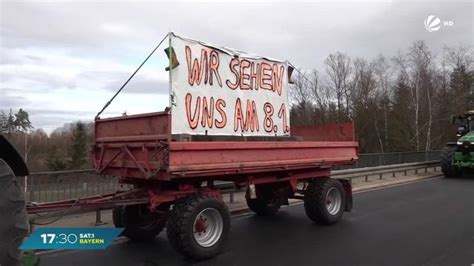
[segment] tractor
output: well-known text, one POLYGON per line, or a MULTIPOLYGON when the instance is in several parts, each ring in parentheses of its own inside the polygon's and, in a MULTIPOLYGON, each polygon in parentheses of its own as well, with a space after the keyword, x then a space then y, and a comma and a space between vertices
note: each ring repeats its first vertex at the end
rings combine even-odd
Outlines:
POLYGON ((458 125, 457 136, 459 138, 456 142, 448 143, 441 155, 441 168, 443 173, 446 178, 461 176, 465 173, 474 170, 474 110, 470 110, 461 115, 452 117, 451 122, 458 125))

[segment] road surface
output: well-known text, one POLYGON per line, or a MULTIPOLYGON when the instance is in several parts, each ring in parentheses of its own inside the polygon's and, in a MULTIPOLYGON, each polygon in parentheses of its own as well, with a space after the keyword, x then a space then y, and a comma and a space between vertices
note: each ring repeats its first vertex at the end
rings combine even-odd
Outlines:
POLYGON ((79 265, 83 266, 104 265, 185 265, 189 264, 198 265, 340 265, 462 265, 469 266, 474 265, 474 178, 453 179, 433 178, 424 181, 359 193, 354 196, 355 210, 351 213, 346 213, 339 224, 329 227, 315 225, 306 217, 301 204, 282 209, 275 217, 265 218, 247 215, 234 218, 228 246, 221 255, 211 260, 195 263, 186 260, 173 250, 167 241, 165 233, 161 233, 155 241, 150 243, 134 243, 127 241, 118 241, 104 251, 73 251, 42 255, 40 265, 79 265))

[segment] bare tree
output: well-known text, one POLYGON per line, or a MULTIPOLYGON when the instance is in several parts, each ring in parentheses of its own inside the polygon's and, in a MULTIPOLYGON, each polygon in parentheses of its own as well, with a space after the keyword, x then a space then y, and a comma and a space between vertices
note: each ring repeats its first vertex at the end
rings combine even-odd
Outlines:
POLYGON ((388 126, 389 121, 388 119, 389 103, 391 95, 390 90, 390 85, 392 73, 392 68, 389 62, 383 55, 379 54, 373 61, 374 72, 377 82, 377 87, 381 95, 382 101, 381 100, 383 110, 384 136, 384 145, 386 149, 389 147, 389 136, 388 131, 389 133, 388 126))
POLYGON ((432 54, 424 41, 415 41, 409 48, 407 54, 400 54, 395 60, 400 68, 401 74, 408 81, 414 112, 414 130, 415 132, 413 137, 416 150, 419 151, 421 146, 422 131, 426 129, 425 150, 430 149, 431 147, 431 133, 433 117, 432 106, 433 91, 431 65, 432 67, 433 58, 432 54), (422 123, 422 114, 427 116, 425 124, 422 123))
POLYGON ((351 94, 350 85, 350 77, 352 70, 351 65, 351 61, 350 57, 345 54, 340 52, 336 52, 335 54, 331 54, 326 58, 324 62, 326 67, 326 73, 328 77, 329 81, 329 87, 334 91, 336 95, 338 114, 338 119, 340 120, 342 115, 341 114, 345 111, 346 116, 350 117, 350 92, 351 94))
POLYGON ((316 109, 320 116, 319 119, 319 123, 325 123, 329 116, 328 111, 329 113, 329 105, 331 100, 331 96, 330 89, 322 84, 321 85, 319 74, 317 70, 313 70, 309 77, 309 84, 312 102, 316 105, 316 109))
POLYGON ((473 70, 470 68, 472 68, 474 61, 474 56, 471 47, 461 45, 457 47, 452 47, 444 46, 443 48, 444 56, 447 62, 450 63, 453 68, 461 66, 463 66, 468 70, 473 70))
MULTIPOLYGON (((354 121, 356 121, 358 128, 356 127, 359 137, 363 137, 367 140, 373 139, 373 132, 375 132, 380 151, 383 152, 384 150, 382 139, 378 126, 377 107, 376 82, 374 75, 374 68, 373 64, 369 64, 366 59, 356 58, 353 62, 353 78, 351 83, 352 95, 351 94, 352 100, 354 121)), ((370 147, 371 143, 366 143, 364 148, 370 147)))
POLYGON ((309 113, 312 105, 311 102, 311 98, 310 83, 305 73, 299 70, 297 75, 294 75, 294 80, 293 78, 294 83, 290 89, 290 97, 291 97, 293 113, 297 115, 297 121, 293 121, 298 124, 305 124, 309 123, 309 113))
MULTIPOLYGON (((416 41, 409 49, 409 61, 412 68, 413 76, 415 77, 414 81, 414 85, 419 95, 422 94, 426 100, 427 104, 428 121, 426 123, 426 137, 425 150, 431 150, 431 132, 433 116, 432 115, 432 97, 433 93, 432 78, 431 66, 433 57, 429 49, 423 41, 416 41)), ((417 108, 417 112, 419 112, 420 108, 417 108)), ((417 137, 419 140, 419 131, 417 137)))
POLYGON ((452 108, 451 113, 458 114, 474 107, 474 89, 473 85, 474 75, 474 68, 473 51, 470 47, 462 46, 457 47, 444 47, 444 59, 449 66, 451 71, 450 76, 450 89, 452 102, 451 104, 452 108))

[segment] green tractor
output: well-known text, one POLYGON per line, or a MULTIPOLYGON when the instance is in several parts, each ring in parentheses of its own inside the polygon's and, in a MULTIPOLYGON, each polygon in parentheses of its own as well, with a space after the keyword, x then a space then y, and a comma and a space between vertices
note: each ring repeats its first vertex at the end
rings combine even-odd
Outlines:
POLYGON ((441 168, 444 176, 448 178, 453 177, 460 176, 464 173, 474 169, 474 110, 470 110, 460 116, 452 117, 452 122, 459 125, 458 128, 457 135, 459 138, 456 143, 448 143, 447 146, 443 151, 441 157, 441 168))

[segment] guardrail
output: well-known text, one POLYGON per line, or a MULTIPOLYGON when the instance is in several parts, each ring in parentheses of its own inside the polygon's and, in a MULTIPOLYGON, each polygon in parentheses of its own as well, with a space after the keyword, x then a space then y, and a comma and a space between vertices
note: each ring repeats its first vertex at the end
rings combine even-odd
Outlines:
MULTIPOLYGON (((78 198, 114 192, 115 191, 128 189, 130 186, 119 184, 117 178, 98 175, 91 169, 86 170, 80 170, 49 172, 33 173, 28 177, 26 187, 26 193, 27 201, 43 202, 56 201, 74 198, 78 198)), ((433 151, 409 152, 379 153, 368 153, 359 155, 359 159, 354 165, 344 166, 338 166, 334 168, 333 174, 337 175, 341 171, 345 171, 348 169, 357 168, 350 173, 357 173, 357 170, 363 171, 368 167, 381 167, 386 164, 390 168, 396 168, 399 164, 410 165, 405 163, 428 163, 439 158, 440 151, 435 150, 433 151)), ((19 183, 24 185, 24 179, 20 178, 19 183)), ((372 168, 375 169, 385 169, 383 168, 372 168)))
MULTIPOLYGON (((363 182, 369 182, 372 178, 383 179, 384 175, 390 174, 390 178, 397 178, 398 173, 402 174, 405 176, 409 173, 418 174, 420 170, 427 174, 429 168, 436 172, 439 165, 439 161, 426 161, 428 162, 423 162, 399 164, 380 166, 332 171, 332 177, 339 179, 349 179, 351 182, 355 179, 359 179, 363 178, 363 182)), ((234 193, 245 190, 243 188, 236 190, 232 182, 216 182, 216 187, 222 190, 222 192, 229 195, 229 202, 234 203, 234 193)), ((62 174, 63 180, 65 174, 82 175, 88 176, 89 175, 96 176, 92 172, 92 170, 76 170, 78 171, 51 172, 55 174, 62 174)), ((116 178, 110 177, 101 177, 105 180, 114 180, 115 184, 110 186, 110 184, 101 189, 89 190, 92 191, 101 191, 105 193, 105 187, 110 188, 120 187, 116 178)), ((30 220, 32 223, 36 219, 41 219, 55 217, 64 215, 65 211, 48 215, 43 215, 40 217, 31 217, 30 220)), ((96 214, 96 225, 102 224, 101 217, 101 209, 95 210, 96 214)), ((78 186, 73 186, 70 185, 65 187, 60 191, 65 191, 71 187, 73 188, 78 186)), ((80 183, 84 181, 84 176, 81 179, 76 177, 76 181, 80 183)), ((91 212, 91 210, 80 211, 74 211, 73 213, 91 212)), ((52 174, 50 173, 38 173, 33 175, 39 176, 37 175, 52 174)), ((121 189, 127 189, 128 187, 122 185, 121 189)), ((85 195, 81 197, 92 196, 93 195, 85 195)), ((69 189, 69 196, 71 193, 71 189, 69 189)), ((86 188, 91 186, 86 184, 86 188)), ((53 187, 49 187, 50 191, 53 187)))
POLYGON ((385 165, 401 164, 410 163, 422 162, 426 161, 439 160, 441 152, 441 150, 432 150, 430 151, 414 151, 402 152, 380 153, 369 153, 359 154, 359 159, 355 165, 347 166, 337 167, 337 170, 343 169, 373 167, 385 165))
MULTIPOLYGON (((26 200, 30 202, 46 202, 80 198, 115 192, 130 189, 132 186, 125 184, 119 184, 117 178, 108 176, 97 175, 94 170, 89 169, 87 170, 80 170, 49 172, 33 173, 29 176, 26 194, 26 200)), ((358 168, 332 171, 332 177, 339 178, 351 179, 364 177, 365 181, 369 181, 369 176, 374 175, 378 175, 381 179, 384 174, 391 173, 393 178, 397 172, 404 172, 405 176, 408 170, 412 170, 417 173, 419 169, 426 169, 429 167, 437 167, 439 161, 422 162, 399 164, 388 165, 372 167, 358 168)), ((233 184, 230 182, 221 182, 220 185, 225 187, 225 184, 233 184)))
POLYGON ((433 171, 436 171, 436 168, 439 167, 439 161, 437 160, 430 161, 413 163, 398 164, 388 165, 373 167, 351 169, 332 171, 332 177, 337 178, 344 179, 348 179, 352 181, 353 178, 359 178, 363 177, 367 183, 369 180, 369 176, 378 176, 381 180, 384 174, 391 174, 394 179, 397 173, 403 172, 405 177, 409 171, 414 171, 414 174, 418 174, 418 171, 424 169, 425 174, 429 168, 433 168, 433 171))
MULTIPOLYGON (((91 196, 110 193, 131 188, 131 186, 118 183, 118 179, 116 177, 97 175, 94 170, 90 169, 85 170, 60 171, 50 172, 31 173, 28 177, 27 188, 25 192, 26 200, 30 202, 47 202, 64 200, 91 196)), ((23 185, 24 183, 22 179, 19 183, 23 185)))

